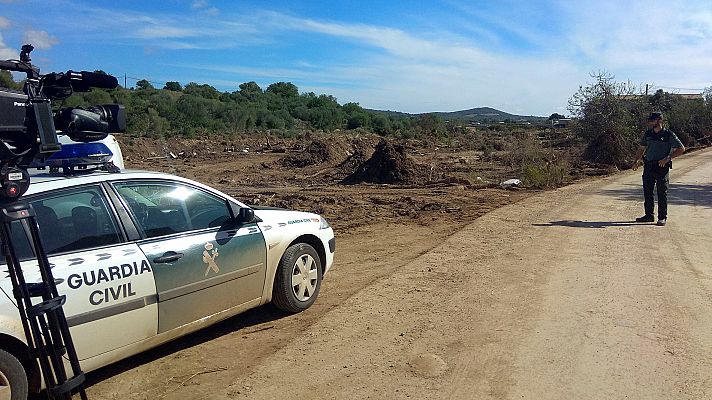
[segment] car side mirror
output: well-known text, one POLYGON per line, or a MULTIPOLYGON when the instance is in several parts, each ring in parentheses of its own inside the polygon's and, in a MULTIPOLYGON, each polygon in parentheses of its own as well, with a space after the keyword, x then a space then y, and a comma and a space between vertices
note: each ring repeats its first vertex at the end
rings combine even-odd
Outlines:
POLYGON ((241 224, 250 223, 255 221, 255 217, 254 210, 250 208, 242 207, 232 202, 228 201, 228 206, 230 211, 230 215, 233 221, 241 224))

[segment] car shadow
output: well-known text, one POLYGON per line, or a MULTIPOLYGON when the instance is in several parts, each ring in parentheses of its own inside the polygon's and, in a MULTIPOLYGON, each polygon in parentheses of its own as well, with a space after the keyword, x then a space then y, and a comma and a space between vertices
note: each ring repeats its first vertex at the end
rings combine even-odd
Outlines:
POLYGON ((230 318, 182 337, 178 340, 174 340, 98 369, 94 371, 87 373, 85 387, 89 387, 127 371, 180 351, 221 337, 249 327, 276 320, 289 316, 293 314, 278 309, 270 303, 265 305, 246 311, 230 318))
MULTIPOLYGON (((668 193, 668 203, 674 205, 682 205, 712 208, 712 184, 682 184, 670 183, 668 193)), ((613 196, 626 201, 640 202, 642 206, 643 198, 642 185, 628 185, 624 188, 608 190, 604 190, 602 194, 613 196)))
POLYGON ((554 221, 546 223, 536 223, 531 225, 541 227, 547 227, 558 226, 580 228, 601 228, 623 226, 633 226, 646 225, 646 223, 640 223, 633 221, 590 221, 568 220, 564 220, 560 221, 554 221))

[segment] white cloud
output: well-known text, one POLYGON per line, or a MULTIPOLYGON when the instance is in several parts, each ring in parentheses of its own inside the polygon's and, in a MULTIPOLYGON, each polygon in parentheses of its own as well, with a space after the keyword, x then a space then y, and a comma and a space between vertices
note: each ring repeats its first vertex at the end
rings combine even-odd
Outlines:
POLYGON ((357 88, 328 85, 313 86, 329 89, 342 101, 358 101, 367 107, 396 109, 409 112, 446 111, 487 105, 502 108, 508 112, 547 114, 559 109, 586 76, 573 62, 555 55, 541 56, 528 56, 501 54, 484 50, 472 43, 426 38, 397 29, 360 24, 346 24, 295 18, 273 13, 271 17, 273 22, 288 29, 299 30, 344 38, 374 47, 380 51, 370 57, 349 66, 322 68, 312 73, 340 81, 349 81, 357 88))
POLYGON ((535 46, 551 46, 550 30, 556 26, 558 21, 556 13, 552 15, 547 4, 540 2, 527 2, 502 0, 488 4, 479 4, 475 5, 471 2, 466 2, 458 0, 445 0, 455 9, 471 19, 470 28, 481 31, 484 36, 499 38, 505 35, 513 36, 522 41, 535 46), (536 26, 531 21, 546 21, 546 30, 536 26))
POLYGON ((208 19, 204 16, 212 12, 210 8, 201 10, 197 13, 193 12, 188 16, 172 14, 150 15, 129 11, 119 11, 100 8, 89 8, 85 10, 87 22, 81 31, 73 30, 67 31, 63 36, 66 41, 75 40, 84 40, 87 34, 92 33, 102 34, 107 32, 111 32, 110 40, 128 45, 137 44, 144 46, 149 46, 153 49, 198 49, 213 50, 253 44, 256 42, 254 38, 256 31, 253 25, 245 23, 212 19, 208 19))
POLYGON ((10 27, 11 26, 11 22, 8 18, 1 16, 0 17, 0 29, 6 29, 10 27))
POLYGON ((579 4, 563 7, 568 15, 564 18, 571 22, 571 44, 586 57, 589 63, 616 73, 619 79, 628 79, 671 86, 695 87, 710 86, 709 70, 712 65, 712 2, 651 1, 647 2, 624 2, 593 4, 579 4))
POLYGON ((193 29, 161 25, 154 25, 136 30, 135 37, 144 39, 167 38, 182 38, 199 36, 201 33, 193 29))
POLYGON ((11 48, 6 45, 3 39, 2 33, 0 31, 0 60, 14 59, 18 59, 19 51, 11 48))
MULTIPOLYGON (((418 32, 363 24, 341 23, 288 16, 277 13, 266 14, 273 28, 302 31, 342 38, 372 47, 375 51, 344 69, 324 67, 318 73, 343 80, 352 79, 358 89, 332 86, 330 91, 342 99, 359 101, 368 106, 408 111, 449 110, 485 105, 499 106, 510 112, 546 114, 564 109, 568 99, 581 84, 585 84, 591 71, 606 70, 613 72, 621 81, 645 82, 677 87, 701 88, 710 85, 709 69, 712 64, 712 5, 707 2, 688 3, 678 2, 602 2, 588 4, 561 2, 550 17, 557 20, 556 32, 547 38, 542 30, 516 26, 518 21, 509 21, 488 17, 490 22, 519 37, 526 51, 494 49, 472 43, 442 39, 422 30, 418 32)), ((330 88, 316 83, 313 87, 330 88)))
POLYGON ((196 10, 200 10, 201 13, 208 16, 215 16, 219 15, 220 11, 217 7, 210 7, 208 0, 196 0, 191 4, 191 8, 196 10))
POLYGON ((215 16, 219 15, 220 11, 218 8, 214 7, 211 7, 204 10, 203 13, 208 16, 215 16))
POLYGON ((55 37, 49 35, 48 32, 40 30, 33 30, 31 29, 24 32, 23 39, 23 43, 31 44, 37 49, 49 49, 53 46, 59 43, 59 40, 55 37))
POLYGON ((488 55, 480 51, 475 47, 456 45, 420 38, 398 29, 361 24, 345 24, 322 22, 309 19, 302 19, 290 17, 272 12, 272 23, 287 28, 336 36, 363 42, 382 49, 396 56, 413 60, 434 60, 433 54, 444 56, 448 58, 467 59, 477 58, 483 61, 487 61, 488 55))

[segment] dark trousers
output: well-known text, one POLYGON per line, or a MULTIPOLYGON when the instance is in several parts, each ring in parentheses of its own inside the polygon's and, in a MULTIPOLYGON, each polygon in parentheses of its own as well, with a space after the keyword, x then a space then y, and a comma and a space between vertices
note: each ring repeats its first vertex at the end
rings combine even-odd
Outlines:
POLYGON ((660 167, 657 161, 653 162, 645 162, 642 179, 643 183, 644 201, 645 215, 653 215, 654 211, 654 187, 657 187, 658 207, 658 219, 667 219, 667 192, 669 184, 669 172, 670 166, 660 167))

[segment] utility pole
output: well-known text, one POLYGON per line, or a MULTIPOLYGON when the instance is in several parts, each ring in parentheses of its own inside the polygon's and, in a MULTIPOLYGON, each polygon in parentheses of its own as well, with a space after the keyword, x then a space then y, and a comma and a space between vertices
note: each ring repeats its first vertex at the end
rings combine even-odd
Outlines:
POLYGON ((649 84, 646 84, 645 89, 645 93, 646 97, 648 96, 649 88, 649 84))
MULTIPOLYGON (((124 87, 126 90, 127 86, 127 76, 125 73, 124 78, 124 87)), ((646 95, 647 93, 647 84, 646 86, 646 95)))

